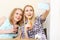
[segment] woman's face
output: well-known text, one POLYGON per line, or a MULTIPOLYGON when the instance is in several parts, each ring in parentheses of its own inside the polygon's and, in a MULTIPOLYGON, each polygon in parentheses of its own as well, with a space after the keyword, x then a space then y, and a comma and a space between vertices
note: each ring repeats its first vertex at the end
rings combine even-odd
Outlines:
POLYGON ((32 18, 34 16, 34 12, 32 7, 27 6, 25 9, 24 14, 26 18, 32 18))
POLYGON ((18 22, 19 21, 22 19, 23 12, 22 11, 17 9, 14 14, 13 17, 14 15, 13 19, 14 17, 14 21, 18 22))

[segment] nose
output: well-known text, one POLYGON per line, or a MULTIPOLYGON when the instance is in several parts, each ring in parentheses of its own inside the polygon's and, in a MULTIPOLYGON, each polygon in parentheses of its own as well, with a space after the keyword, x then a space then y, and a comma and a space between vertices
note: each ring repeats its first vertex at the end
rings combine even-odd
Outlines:
POLYGON ((19 18, 20 16, 21 15, 16 16, 19 18))
POLYGON ((28 12, 28 15, 32 14, 30 13, 32 12, 28 12))
POLYGON ((30 10, 29 13, 31 12, 30 10))

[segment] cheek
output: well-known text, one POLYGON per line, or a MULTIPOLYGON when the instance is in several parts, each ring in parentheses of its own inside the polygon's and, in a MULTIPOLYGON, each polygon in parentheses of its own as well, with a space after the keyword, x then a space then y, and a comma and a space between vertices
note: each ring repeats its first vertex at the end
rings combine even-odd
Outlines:
POLYGON ((14 14, 14 18, 15 17, 18 15, 14 14))
POLYGON ((31 15, 34 16, 34 14, 31 15))
POLYGON ((15 16, 17 15, 13 15, 13 18, 17 17, 15 16))
POLYGON ((28 16, 26 12, 24 15, 24 16, 28 16))
POLYGON ((31 13, 32 17, 34 14, 32 11, 31 13))
POLYGON ((26 15, 28 15, 27 11, 25 14, 26 15))
POLYGON ((22 18, 22 16, 20 16, 20 21, 22 18))
POLYGON ((26 12, 25 10, 25 14, 29 13, 30 12, 26 12))

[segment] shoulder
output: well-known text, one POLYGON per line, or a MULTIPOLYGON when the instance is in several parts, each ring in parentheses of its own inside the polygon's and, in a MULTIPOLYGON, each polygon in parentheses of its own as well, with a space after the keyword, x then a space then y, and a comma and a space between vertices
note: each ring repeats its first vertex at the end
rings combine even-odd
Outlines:
POLYGON ((37 22, 40 22, 41 19, 40 16, 36 16, 35 19, 37 22))
POLYGON ((42 19, 42 16, 41 18, 42 15, 39 16, 37 16, 36 19, 37 21, 41 23, 41 24, 45 22, 46 19, 42 19))

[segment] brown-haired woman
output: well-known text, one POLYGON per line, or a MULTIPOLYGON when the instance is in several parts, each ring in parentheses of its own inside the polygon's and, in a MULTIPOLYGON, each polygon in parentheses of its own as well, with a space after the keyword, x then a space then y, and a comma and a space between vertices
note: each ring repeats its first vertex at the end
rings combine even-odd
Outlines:
POLYGON ((19 8, 14 8, 9 18, 10 19, 7 19, 4 17, 0 19, 0 38, 12 38, 17 36, 18 28, 18 26, 22 24, 23 16, 23 10, 19 8))

